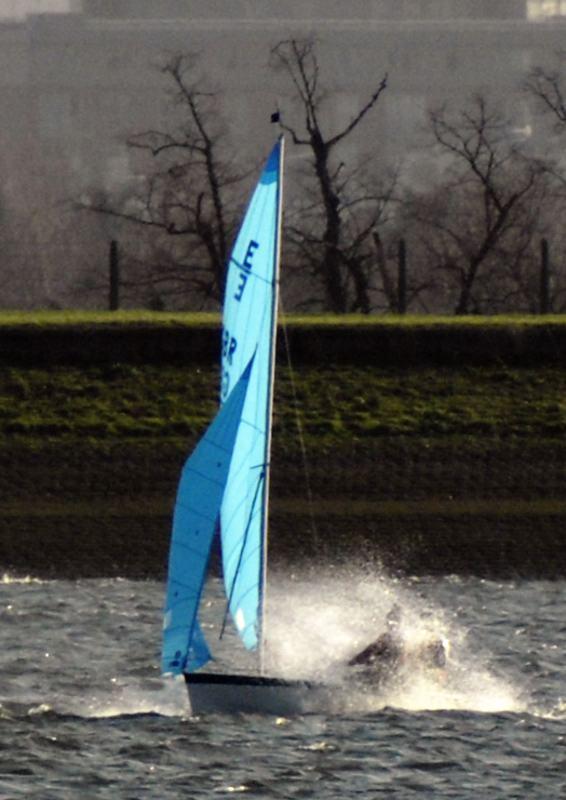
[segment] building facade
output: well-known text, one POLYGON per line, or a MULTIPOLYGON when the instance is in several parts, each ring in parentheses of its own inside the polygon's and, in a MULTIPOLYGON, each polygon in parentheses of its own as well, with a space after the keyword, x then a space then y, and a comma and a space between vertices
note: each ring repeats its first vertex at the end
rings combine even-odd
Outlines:
MULTIPOLYGON (((88 190, 120 190, 136 179, 141 167, 126 146, 127 136, 153 129, 165 130, 171 107, 168 85, 159 68, 173 53, 195 53, 203 87, 217 91, 220 110, 243 165, 256 164, 271 146, 275 133, 269 117, 276 108, 291 123, 300 125, 300 111, 293 103, 290 81, 270 66, 270 50, 281 40, 312 35, 317 39, 321 83, 328 89, 322 125, 330 133, 344 128, 387 73, 389 87, 344 156, 372 154, 382 167, 407 169, 418 181, 420 168, 428 162, 422 151, 428 112, 443 105, 462 106, 476 93, 487 94, 511 118, 517 134, 531 140, 534 148, 542 145, 542 123, 521 89, 529 70, 552 59, 562 49, 566 31, 566 0, 350 0, 282 0, 276 4, 268 0, 155 0, 67 0, 67 7, 32 4, 29 12, 51 8, 55 13, 7 14, 0 23, 0 111, 2 118, 0 161, 3 177, 1 203, 24 213, 31 207, 53 207, 88 190)), ((289 165, 300 156, 288 147, 289 165)))
POLYGON ((514 117, 518 129, 536 133, 536 123, 525 100, 516 100, 528 70, 562 47, 566 25, 559 17, 533 22, 534 4, 520 0, 354 0, 346 5, 338 0, 289 0, 276 4, 248 0, 160 0, 158 13, 154 0, 84 0, 73 3, 74 13, 32 15, 22 21, 0 24, 0 106, 6 139, 33 151, 38 167, 64 159, 76 186, 111 185, 126 180, 132 169, 124 144, 128 135, 165 124, 167 87, 157 67, 172 53, 185 52, 198 54, 203 84, 218 90, 227 123, 245 159, 255 150, 265 150, 274 134, 269 125, 270 113, 277 107, 294 120, 289 83, 269 68, 270 50, 281 39, 313 34, 318 38, 322 80, 329 91, 325 121, 329 131, 345 125, 386 73, 390 85, 364 130, 365 146, 378 149, 382 162, 414 158, 428 111, 445 103, 462 104, 478 91, 496 97, 503 111, 514 117))

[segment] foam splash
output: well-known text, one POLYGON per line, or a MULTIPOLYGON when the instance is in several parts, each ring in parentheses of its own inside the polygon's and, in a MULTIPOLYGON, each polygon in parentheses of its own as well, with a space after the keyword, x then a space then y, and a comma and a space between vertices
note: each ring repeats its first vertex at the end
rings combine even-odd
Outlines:
POLYGON ((513 685, 510 679, 493 674, 489 669, 487 658, 471 652, 467 644, 466 631, 457 625, 448 612, 421 596, 412 586, 393 579, 356 572, 340 573, 334 570, 329 574, 270 581, 267 652, 269 670, 289 678, 306 678, 336 684, 350 710, 373 711, 389 706, 412 711, 437 710, 465 710, 490 713, 526 711, 526 704, 519 687, 513 685), (403 610, 401 628, 407 654, 417 653, 425 642, 440 639, 444 641, 448 655, 446 669, 429 669, 416 658, 409 658, 393 682, 377 690, 366 684, 359 689, 353 668, 346 666, 348 660, 386 629, 386 613, 397 603, 403 610))
POLYGON ((464 666, 449 660, 444 672, 431 675, 426 669, 415 669, 410 675, 406 675, 399 685, 384 693, 384 705, 402 708, 409 711, 433 711, 448 710, 471 711, 482 713, 493 713, 516 712, 525 710, 524 704, 520 699, 518 691, 503 680, 491 674, 488 670, 477 665, 464 666))
POLYGON ((127 683, 115 690, 108 692, 100 691, 79 703, 70 705, 64 712, 89 719, 97 719, 149 714, 171 717, 187 717, 189 710, 184 680, 182 678, 159 681, 159 687, 148 690, 132 683, 127 683))
POLYGON ((29 576, 23 576, 18 577, 12 576, 8 573, 4 573, 0 579, 0 583, 4 585, 29 584, 41 584, 45 582, 35 577, 29 576))
POLYGON ((529 710, 532 715, 545 719, 554 720, 559 720, 561 721, 566 719, 566 700, 559 698, 555 705, 549 708, 538 707, 534 706, 529 710))

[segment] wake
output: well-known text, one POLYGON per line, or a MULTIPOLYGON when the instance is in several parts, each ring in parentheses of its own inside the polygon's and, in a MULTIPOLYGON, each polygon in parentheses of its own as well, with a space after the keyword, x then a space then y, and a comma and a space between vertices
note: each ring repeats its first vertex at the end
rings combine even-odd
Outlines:
POLYGON ((80 701, 70 698, 54 705, 57 710, 87 719, 103 719, 151 715, 185 719, 190 715, 184 679, 169 679, 157 682, 158 686, 151 690, 138 685, 134 681, 125 683, 119 690, 110 692, 98 691, 80 701))

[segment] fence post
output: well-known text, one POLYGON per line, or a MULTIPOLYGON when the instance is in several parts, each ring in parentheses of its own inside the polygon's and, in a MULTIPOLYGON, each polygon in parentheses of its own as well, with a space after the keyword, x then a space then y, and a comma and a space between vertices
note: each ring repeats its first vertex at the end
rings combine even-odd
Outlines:
POLYGON ((548 314, 550 310, 550 273, 549 248, 547 239, 543 238, 541 241, 541 257, 540 280, 540 314, 548 314))
POLYGON ((118 243, 115 239, 110 242, 109 261, 109 310, 114 311, 119 309, 120 300, 119 296, 120 278, 118 243))
POLYGON ((406 258, 406 244, 404 239, 400 239, 398 246, 398 284, 397 288, 398 308, 398 314, 405 314, 407 309, 407 281, 406 258))

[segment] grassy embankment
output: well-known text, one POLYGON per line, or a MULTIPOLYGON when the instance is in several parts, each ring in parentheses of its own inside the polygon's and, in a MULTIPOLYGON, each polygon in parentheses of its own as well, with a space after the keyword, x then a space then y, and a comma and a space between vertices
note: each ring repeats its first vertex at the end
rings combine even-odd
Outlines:
MULTIPOLYGON (((273 454, 272 550, 274 558, 369 557, 380 560, 389 568, 414 572, 455 571, 488 574, 562 574, 566 571, 564 478, 566 417, 566 364, 560 347, 566 324, 559 318, 431 320, 301 318, 291 321, 288 334, 295 352, 294 381, 310 470, 313 507, 308 505, 289 366, 278 366, 273 454), (474 355, 458 365, 459 352, 474 355), (535 356, 546 348, 546 355, 538 365, 535 356)), ((102 574, 160 575, 165 565, 170 513, 180 467, 188 450, 215 411, 218 371, 209 354, 217 349, 217 316, 127 314, 5 314, 0 320, 0 567, 43 574, 89 575, 102 574), (101 330, 127 331, 129 345, 116 361, 107 338, 95 339, 101 330), (196 328, 201 332, 188 350, 171 344, 196 328)))

